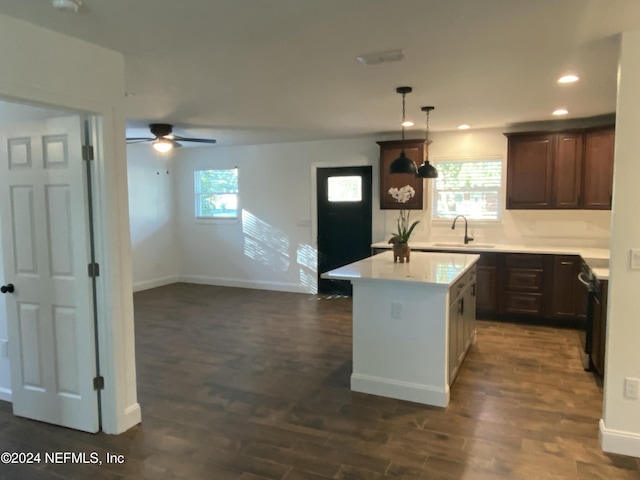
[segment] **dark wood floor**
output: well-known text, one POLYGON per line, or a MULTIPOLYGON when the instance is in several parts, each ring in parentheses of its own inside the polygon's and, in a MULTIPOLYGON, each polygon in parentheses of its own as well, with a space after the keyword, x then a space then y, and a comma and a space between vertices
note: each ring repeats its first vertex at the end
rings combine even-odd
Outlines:
POLYGON ((426 479, 640 479, 638 459, 604 454, 598 445, 598 423, 602 409, 601 389, 592 375, 581 370, 576 331, 479 321, 476 340, 452 389, 451 404, 444 409, 349 392, 351 348, 351 301, 347 298, 325 299, 308 295, 179 284, 135 294, 138 387, 144 422, 121 436, 86 434, 13 417, 8 403, 0 402, 0 451, 57 451, 113 453, 125 455, 125 465, 78 465, 0 466, 1 479, 213 479, 217 480, 426 479))

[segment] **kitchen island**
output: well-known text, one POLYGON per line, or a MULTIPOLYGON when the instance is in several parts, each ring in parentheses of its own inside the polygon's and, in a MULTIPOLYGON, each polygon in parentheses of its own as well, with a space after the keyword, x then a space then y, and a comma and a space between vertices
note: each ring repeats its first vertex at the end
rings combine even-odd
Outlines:
POLYGON ((353 289, 353 369, 351 377, 351 389, 355 391, 444 407, 449 403, 449 391, 469 347, 475 339, 475 265, 480 255, 467 254, 412 252, 410 263, 394 263, 390 250, 322 274, 323 278, 352 281, 353 289))

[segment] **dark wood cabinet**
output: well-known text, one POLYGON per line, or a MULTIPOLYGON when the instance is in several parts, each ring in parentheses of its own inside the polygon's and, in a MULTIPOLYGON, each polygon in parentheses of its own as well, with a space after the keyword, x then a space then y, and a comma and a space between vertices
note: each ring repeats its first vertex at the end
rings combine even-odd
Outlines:
POLYGON ((585 152, 584 157, 584 207, 591 209, 611 209, 613 173, 614 150, 615 132, 613 128, 608 128, 590 131, 585 134, 584 147, 585 152))
POLYGON ((389 167, 394 160, 399 157, 403 147, 408 158, 415 162, 418 168, 424 162, 426 151, 425 140, 417 140, 389 141, 377 142, 380 147, 380 209, 423 209, 424 201, 424 179, 408 174, 389 174, 389 167), (406 203, 399 203, 388 193, 390 188, 400 188, 408 184, 413 187, 415 191, 415 196, 406 203))
POLYGON ((504 266, 501 279, 502 300, 500 308, 501 313, 507 315, 527 315, 544 317, 546 312, 544 298, 546 280, 544 255, 532 254, 503 254, 503 261, 504 266))
POLYGON ((508 133, 507 188, 506 209, 610 209, 613 174, 614 127, 595 128, 563 132, 508 133))
POLYGON ((555 139, 556 145, 556 155, 554 165, 554 174, 553 203, 556 208, 565 209, 581 208, 582 184, 583 146, 583 135, 575 133, 558 134, 555 139))
POLYGON ((521 136, 509 136, 507 171, 507 209, 534 209, 549 208, 552 204, 552 173, 554 154, 554 135, 531 135, 521 136))
POLYGON ((498 313, 498 292, 497 288, 498 282, 497 255, 492 253, 482 253, 476 268, 476 310, 479 317, 490 317, 498 313))
POLYGON ((604 375, 605 365, 606 336, 607 316, 608 286, 608 281, 600 281, 598 292, 595 296, 593 308, 593 332, 591 350, 591 361, 595 370, 601 375, 604 375))
POLYGON ((578 280, 578 274, 580 270, 581 259, 577 256, 563 255, 556 255, 553 259, 553 286, 551 300, 551 314, 554 318, 561 319, 574 319, 579 317, 584 308, 582 304, 584 300, 581 295, 584 290, 578 280))

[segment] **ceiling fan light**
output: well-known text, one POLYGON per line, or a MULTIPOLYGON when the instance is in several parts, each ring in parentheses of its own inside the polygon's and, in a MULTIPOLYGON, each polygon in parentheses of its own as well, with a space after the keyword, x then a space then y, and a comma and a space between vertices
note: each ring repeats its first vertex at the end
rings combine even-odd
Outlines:
POLYGON ((399 157, 390 164, 389 171, 390 174, 406 174, 417 175, 417 169, 416 165, 413 160, 409 159, 406 155, 404 150, 402 150, 399 157))
POLYGON ((169 140, 165 139, 159 139, 153 142, 153 148, 157 151, 161 153, 166 153, 172 149, 173 147, 173 142, 169 140))

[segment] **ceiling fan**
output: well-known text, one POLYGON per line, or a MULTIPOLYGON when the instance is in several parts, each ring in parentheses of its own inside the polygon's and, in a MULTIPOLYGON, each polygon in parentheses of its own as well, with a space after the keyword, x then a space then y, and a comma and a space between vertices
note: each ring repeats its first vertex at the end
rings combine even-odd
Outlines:
POLYGON ((215 144, 216 140, 212 139, 190 138, 183 137, 171 134, 173 126, 169 124, 154 123, 149 125, 150 131, 155 138, 148 138, 142 137, 126 138, 128 144, 147 142, 152 142, 153 147, 159 152, 164 153, 174 148, 183 146, 178 142, 189 142, 211 144, 215 144))

